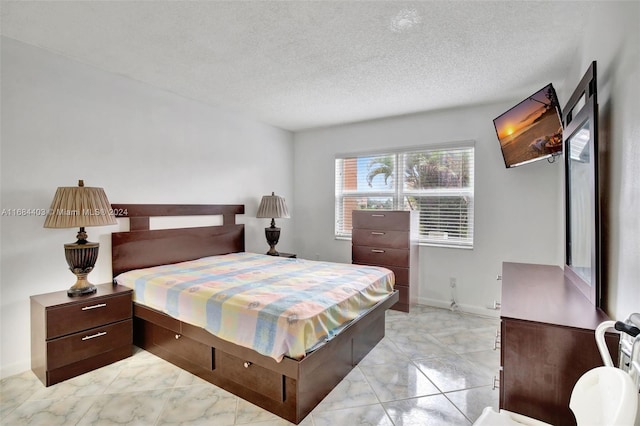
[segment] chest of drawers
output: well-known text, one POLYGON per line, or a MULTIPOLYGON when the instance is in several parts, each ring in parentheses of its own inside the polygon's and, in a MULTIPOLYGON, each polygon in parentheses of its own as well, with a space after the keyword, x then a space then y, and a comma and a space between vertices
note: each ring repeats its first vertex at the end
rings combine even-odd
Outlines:
POLYGON ((408 312, 416 297, 418 281, 418 252, 417 247, 418 211, 361 210, 353 210, 352 215, 352 263, 368 265, 382 266, 393 271, 396 279, 395 289, 399 291, 400 300, 391 309, 408 312))
POLYGON ((98 290, 95 294, 79 297, 67 297, 67 290, 51 293, 31 296, 31 367, 34 372, 46 386, 49 386, 127 357, 131 356, 133 345, 132 304, 132 290, 122 286, 114 286, 109 283, 96 286, 98 290))

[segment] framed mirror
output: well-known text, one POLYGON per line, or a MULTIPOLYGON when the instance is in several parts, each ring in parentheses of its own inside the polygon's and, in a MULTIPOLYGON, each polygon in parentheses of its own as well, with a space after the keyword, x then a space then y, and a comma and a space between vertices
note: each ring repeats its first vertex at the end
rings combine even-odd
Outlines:
POLYGON ((592 63, 563 110, 563 132, 565 163, 565 230, 566 234, 565 267, 565 274, 596 307, 600 306, 601 285, 600 244, 600 208, 598 176, 598 117, 596 87, 596 62, 592 63))

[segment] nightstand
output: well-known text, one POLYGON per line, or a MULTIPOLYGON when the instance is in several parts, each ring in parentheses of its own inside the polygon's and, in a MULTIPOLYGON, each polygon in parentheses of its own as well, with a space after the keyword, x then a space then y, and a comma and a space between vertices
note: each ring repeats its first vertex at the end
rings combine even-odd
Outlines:
POLYGON ((279 252, 279 256, 277 257, 290 258, 297 258, 297 254, 291 253, 289 253, 279 252))
POLYGON ((97 292, 91 295, 76 297, 67 297, 67 290, 31 296, 31 369, 46 387, 131 356, 133 348, 132 303, 132 290, 123 286, 115 286, 109 283, 97 285, 97 292))

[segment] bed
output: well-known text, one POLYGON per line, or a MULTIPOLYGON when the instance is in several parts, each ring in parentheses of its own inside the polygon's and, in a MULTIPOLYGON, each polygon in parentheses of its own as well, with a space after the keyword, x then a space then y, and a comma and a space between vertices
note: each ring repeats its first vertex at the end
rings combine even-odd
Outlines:
MULTIPOLYGON (((297 349, 271 352, 260 347, 253 348, 224 339, 207 330, 207 321, 200 323, 193 319, 176 318, 170 307, 136 298, 134 304, 134 343, 164 359, 289 421, 298 424, 351 370, 384 337, 385 311, 399 300, 396 290, 382 294, 376 290, 376 299, 370 307, 362 306, 358 315, 322 341, 304 348, 302 353, 297 349)), ((129 217, 131 231, 112 233, 112 261, 114 278, 128 272, 149 275, 149 268, 190 261, 224 262, 229 258, 260 262, 267 257, 244 253, 244 225, 236 223, 235 216, 244 213, 244 205, 161 205, 113 204, 113 209, 118 217, 129 217), (192 216, 197 215, 220 215, 223 219, 222 225, 188 228, 150 230, 150 218, 165 216, 192 216)), ((272 259, 281 267, 304 269, 306 263, 293 259, 272 259), (283 264, 289 260, 297 263, 283 264)), ((234 321, 224 312, 224 321, 234 321)))

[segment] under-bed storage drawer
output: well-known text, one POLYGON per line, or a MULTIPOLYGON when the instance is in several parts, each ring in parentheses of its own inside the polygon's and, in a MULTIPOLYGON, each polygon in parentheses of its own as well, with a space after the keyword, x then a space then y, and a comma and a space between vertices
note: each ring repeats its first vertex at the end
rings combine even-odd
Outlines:
POLYGON ((213 359, 212 355, 213 349, 209 346, 189 338, 179 333, 160 327, 153 327, 152 332, 152 343, 171 353, 209 370, 213 368, 213 359))
POLYGON ((268 397, 276 401, 284 401, 284 376, 278 373, 228 354, 220 350, 215 350, 215 369, 217 373, 231 380, 268 397))

